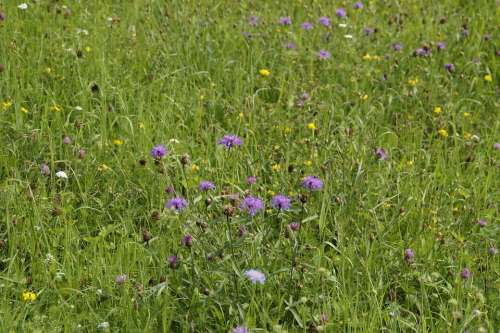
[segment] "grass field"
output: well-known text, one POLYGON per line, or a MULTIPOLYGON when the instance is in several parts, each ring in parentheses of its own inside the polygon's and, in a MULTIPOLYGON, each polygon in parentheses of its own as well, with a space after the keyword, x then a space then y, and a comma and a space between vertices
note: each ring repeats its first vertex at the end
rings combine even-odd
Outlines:
POLYGON ((2 0, 0 12, 0 332, 430 332, 496 332, 500 329, 499 194, 500 140, 498 68, 500 6, 492 0, 299 1, 87 0, 42 0, 26 2, 2 0))

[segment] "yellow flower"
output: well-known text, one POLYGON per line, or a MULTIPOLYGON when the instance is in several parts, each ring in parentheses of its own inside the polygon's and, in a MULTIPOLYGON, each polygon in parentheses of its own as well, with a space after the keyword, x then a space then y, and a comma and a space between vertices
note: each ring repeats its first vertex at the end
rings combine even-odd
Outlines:
POLYGON ((312 161, 310 160, 306 160, 304 163, 304 165, 309 167, 310 166, 312 165, 312 161))
POLYGON ((364 101, 366 101, 368 99, 368 95, 366 94, 364 95, 360 98, 364 101))
POLYGON ((274 191, 269 189, 268 191, 267 189, 267 194, 270 196, 274 196, 275 194, 275 192, 274 191))
POLYGON ((371 60, 372 58, 369 54, 365 54, 363 57, 363 60, 371 60))
POLYGON ((54 112, 56 112, 56 113, 61 111, 61 108, 57 105, 55 105, 51 107, 50 110, 54 112))
POLYGON ((493 80, 492 75, 488 74, 489 75, 485 75, 484 78, 485 81, 490 82, 493 80))
POLYGON ((48 67, 45 69, 45 70, 47 74, 51 74, 52 72, 52 68, 48 67))
POLYGON ((199 98, 202 102, 205 98, 205 96, 204 95, 200 95, 199 98))
POLYGON ((20 111, 26 114, 29 112, 28 109, 27 109, 23 107, 22 108, 21 106, 20 111))
POLYGON ((466 140, 469 140, 472 136, 472 134, 468 132, 464 132, 463 134, 463 138, 466 140))
POLYGON ((11 100, 7 100, 1 103, 1 105, 3 110, 5 110, 9 109, 12 105, 13 104, 11 100))
POLYGON ((270 71, 267 69, 260 69, 259 72, 260 75, 266 77, 270 75, 270 71))
POLYGON ((239 118, 244 118, 244 113, 242 112, 239 113, 239 118))
POLYGON ((443 111, 442 108, 440 106, 436 106, 434 109, 434 113, 437 114, 443 113, 441 112, 443 111))
POLYGON ((192 172, 196 172, 200 170, 200 167, 198 165, 194 164, 192 164, 190 168, 190 169, 192 172))
POLYGON ((113 144, 119 146, 119 145, 123 145, 124 143, 124 141, 120 139, 114 139, 113 142, 113 144))
POLYGON ((439 129, 438 131, 439 135, 443 137, 443 138, 447 138, 449 135, 447 130, 445 129, 439 129))
POLYGON ((466 119, 467 118, 471 116, 472 115, 468 112, 464 112, 463 115, 466 119))
POLYGON ((86 53, 87 52, 91 52, 92 51, 91 47, 87 46, 85 48, 86 53))
POLYGON ((273 171, 277 172, 281 170, 281 166, 278 164, 273 164, 272 167, 272 171, 273 171))
POLYGON ((144 129, 145 127, 144 123, 143 122, 139 122, 138 126, 139 126, 140 129, 144 129))
POLYGON ((290 133, 291 133, 292 129, 289 127, 285 127, 283 130, 284 134, 286 135, 290 133))
POLYGON ((412 79, 408 80, 408 83, 412 86, 416 86, 418 82, 418 79, 416 78, 414 79, 412 79))
POLYGON ((315 124, 312 122, 307 124, 307 128, 311 130, 315 130, 317 128, 315 124))
POLYGON ((104 164, 102 164, 98 166, 98 171, 102 172, 110 170, 111 168, 104 164))
POLYGON ((22 294, 22 300, 26 302, 36 301, 35 300, 37 299, 37 295, 33 292, 29 291, 24 291, 22 294))

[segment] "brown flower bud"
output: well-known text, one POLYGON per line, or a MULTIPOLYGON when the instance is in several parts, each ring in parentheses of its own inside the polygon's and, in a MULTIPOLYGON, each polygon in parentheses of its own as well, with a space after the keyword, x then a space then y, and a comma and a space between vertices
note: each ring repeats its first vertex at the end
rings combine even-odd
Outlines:
POLYGON ((234 206, 230 205, 224 205, 223 209, 224 213, 227 217, 230 217, 234 215, 235 211, 235 210, 234 206))

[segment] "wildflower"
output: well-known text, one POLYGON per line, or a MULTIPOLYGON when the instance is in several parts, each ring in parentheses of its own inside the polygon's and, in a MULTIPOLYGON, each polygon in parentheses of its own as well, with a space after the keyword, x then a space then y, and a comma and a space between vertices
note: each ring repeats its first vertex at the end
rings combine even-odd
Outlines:
POLYGON ((153 147, 150 152, 151 156, 155 159, 158 160, 164 157, 168 152, 167 148, 163 145, 160 144, 153 147))
POLYGON ((304 165, 308 167, 312 166, 313 162, 310 160, 306 160, 305 162, 304 160, 304 165))
POLYGON ((388 155, 384 148, 376 148, 375 150, 375 154, 378 159, 381 160, 386 160, 388 159, 388 155))
POLYGON ((286 26, 287 25, 291 25, 292 23, 291 17, 289 16, 285 16, 287 17, 280 17, 279 21, 280 25, 286 26))
POLYGON ((200 167, 198 165, 194 164, 192 164, 190 169, 192 173, 193 172, 196 172, 200 170, 200 167))
POLYGON ((439 42, 438 41, 437 46, 438 51, 441 51, 445 49, 446 48, 446 44, 443 42, 439 42))
POLYGON ((318 58, 321 59, 330 59, 331 57, 331 53, 329 51, 325 50, 324 51, 323 49, 318 52, 318 58))
POLYGON ((243 237, 247 234, 247 230, 246 230, 245 226, 240 226, 238 229, 238 235, 239 237, 243 237))
POLYGON ((326 16, 323 16, 319 18, 319 24, 320 24, 326 27, 330 27, 331 24, 330 19, 330 18, 326 16))
POLYGON ((376 30, 370 27, 365 27, 364 29, 363 27, 363 31, 366 36, 372 35, 375 31, 376 30))
POLYGON ((487 223, 486 220, 482 219, 479 219, 478 224, 478 225, 482 228, 486 227, 487 223))
POLYGON ((64 179, 68 179, 68 178, 67 174, 63 171, 59 171, 55 174, 56 176, 56 177, 64 179))
POLYGON ((449 135, 447 130, 442 128, 443 129, 439 129, 438 132, 439 135, 444 138, 447 138, 449 135))
POLYGON ((57 105, 53 105, 50 109, 51 111, 57 113, 61 111, 61 108, 57 105))
POLYGON ((31 291, 24 291, 21 297, 23 301, 27 302, 31 302, 36 300, 37 298, 37 294, 31 291))
POLYGON ((20 8, 19 9, 23 10, 27 10, 28 8, 28 4, 24 3, 22 3, 16 7, 20 8))
POLYGON ((500 150, 500 143, 495 143, 493 146, 494 149, 496 150, 500 150))
POLYGON ((171 269, 175 269, 177 267, 178 263, 178 257, 176 255, 172 255, 168 257, 167 258, 166 260, 171 269))
POLYGON ((68 145, 70 145, 72 142, 71 138, 68 136, 64 136, 63 140, 63 144, 68 145))
POLYGON ((178 212, 182 211, 183 210, 187 207, 188 203, 184 198, 180 197, 175 197, 167 202, 165 205, 166 208, 170 209, 174 209, 178 212))
POLYGON ((450 63, 448 63, 444 65, 444 68, 450 73, 451 73, 455 71, 455 67, 454 64, 450 63))
POLYGON ((488 82, 492 82, 493 78, 492 79, 492 75, 488 74, 484 76, 484 80, 488 82))
POLYGON ((91 47, 87 46, 86 45, 85 50, 87 53, 88 53, 92 51, 91 47))
POLYGON ((268 77, 271 73, 270 70, 266 69, 260 69, 259 72, 260 75, 264 77, 268 77))
POLYGON ((102 164, 98 166, 98 171, 103 172, 110 170, 111 168, 105 164, 102 164))
POLYGON ((362 96, 361 95, 361 99, 364 101, 365 101, 370 97, 366 94, 362 96))
POLYGON ((22 107, 21 106, 20 111, 26 114, 29 112, 28 109, 24 108, 26 107, 22 107))
POLYGON ((120 139, 114 139, 113 142, 114 145, 119 146, 124 144, 124 141, 120 139))
POLYGON ((251 15, 248 20, 250 26, 257 26, 258 24, 259 17, 255 16, 256 15, 251 15))
POLYGON ((242 145, 242 139, 235 135, 225 135, 223 138, 218 141, 218 144, 225 146, 225 148, 229 150, 232 148, 237 147, 242 145))
POLYGON ((353 37, 353 36, 349 34, 345 34, 347 35, 344 35, 344 38, 348 39, 352 39, 353 37))
POLYGON ((338 8, 336 11, 336 15, 340 18, 342 18, 346 17, 346 10, 343 8, 338 8))
POLYGON ((416 78, 414 79, 409 79, 408 82, 411 86, 416 86, 418 83, 418 79, 416 78))
POLYGON ((9 109, 12 105, 13 104, 11 100, 7 100, 1 103, 1 105, 3 110, 5 110, 9 109))
POLYGON ((311 130, 316 130, 317 126, 316 128, 316 125, 312 122, 307 124, 307 128, 311 130))
POLYGON ((294 222, 293 222, 289 224, 288 227, 290 230, 295 232, 299 230, 300 228, 300 223, 294 222))
POLYGON ((144 123, 143 122, 139 122, 138 125, 138 126, 140 129, 144 129, 145 127, 144 123))
POLYGON ((429 48, 427 47, 423 47, 421 48, 417 48, 414 52, 414 56, 425 57, 429 57, 431 54, 431 52, 429 48))
POLYGON ((123 274, 121 274, 117 276, 116 275, 115 280, 116 284, 121 285, 122 285, 126 282, 127 278, 127 275, 123 274))
POLYGON ((472 115, 468 112, 464 112, 463 115, 466 119, 467 118, 471 116, 472 115))
POLYGON ((354 9, 358 9, 358 10, 363 8, 364 6, 362 2, 359 1, 355 3, 353 7, 354 9))
POLYGON ((191 247, 193 243, 193 239, 192 235, 188 234, 182 238, 181 244, 187 247, 191 247))
POLYGON ((166 194, 170 194, 175 193, 175 189, 171 186, 167 186, 164 191, 166 194))
POLYGON ((256 215, 258 211, 262 210, 264 209, 264 205, 261 199, 256 197, 248 196, 243 201, 240 205, 240 210, 245 211, 252 216, 256 215))
POLYGON ((403 47, 403 45, 399 42, 395 43, 392 46, 393 50, 397 52, 401 51, 403 47))
POLYGON ((277 172, 281 170, 281 166, 278 164, 273 164, 271 167, 272 171, 277 172))
POLYGON ((244 274, 251 282, 255 284, 257 283, 264 284, 264 283, 266 279, 265 274, 255 269, 251 269, 246 271, 245 270, 244 274))
POLYGON ((243 326, 237 326, 233 329, 233 333, 247 333, 249 332, 247 328, 243 326))
POLYGON ((278 210, 289 210, 291 205, 291 200, 287 197, 283 195, 279 194, 272 198, 272 207, 278 210))
POLYGON ((313 28, 313 27, 312 23, 308 22, 304 22, 301 26, 302 29, 305 30, 312 30, 313 28))
POLYGON ((414 253, 412 249, 409 248, 404 251, 404 257, 405 261, 409 264, 413 261, 414 257, 414 253))
POLYGON ((498 252, 498 250, 493 246, 488 249, 488 253, 492 256, 495 256, 498 252))
POLYGON ((433 111, 435 114, 439 114, 442 113, 442 108, 440 106, 436 106, 433 111))
POLYGON ((297 48, 296 44, 292 42, 288 42, 285 46, 287 49, 291 50, 295 50, 297 48))
POLYGON ((205 181, 201 181, 199 185, 199 189, 202 191, 206 191, 213 190, 215 189, 215 185, 212 182, 204 180, 205 181))
POLYGON ((48 165, 44 163, 43 162, 40 166, 40 170, 41 174, 46 176, 50 175, 50 169, 48 165))
POLYGON ((314 176, 307 176, 303 179, 302 184, 302 186, 307 189, 312 191, 316 191, 321 189, 323 186, 323 182, 318 178, 314 176))
POLYGON ((247 184, 252 185, 256 183, 257 178, 254 176, 248 176, 246 180, 247 184))
POLYGON ((468 268, 464 268, 461 272, 460 275, 462 279, 466 280, 470 278, 471 274, 470 270, 468 268))

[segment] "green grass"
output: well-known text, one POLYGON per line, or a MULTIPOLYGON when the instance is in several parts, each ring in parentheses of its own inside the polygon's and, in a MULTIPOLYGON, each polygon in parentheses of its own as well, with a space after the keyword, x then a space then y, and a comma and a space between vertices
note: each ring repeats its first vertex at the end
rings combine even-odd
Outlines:
POLYGON ((499 246, 499 150, 493 147, 499 139, 497 62, 499 9, 494 1, 364 1, 364 9, 355 11, 351 1, 108 1, 29 1, 27 11, 16 7, 22 2, 0 1, 5 18, 0 24, 0 144, 0 332, 93 332, 105 321, 110 332, 230 332, 239 324, 254 332, 494 332, 500 328, 499 255, 489 255, 489 248, 499 246), (252 218, 237 208, 229 220, 224 214, 230 192, 263 198, 267 208, 252 218), (189 201, 189 208, 178 214, 165 208, 167 185, 189 201), (270 199, 279 192, 292 198, 292 209, 281 213, 271 208, 270 199), (245 141, 240 148, 227 151, 216 142, 227 133, 237 134, 245 141), (300 184, 305 175, 316 175, 324 181, 323 190, 309 194, 300 184), (157 164, 149 154, 153 145, 164 143, 171 152, 157 164), (267 276, 264 285, 252 284, 243 274, 254 267, 267 276), (217 190, 200 194, 198 183, 205 179, 213 181, 217 190), (413 57, 413 51, 426 44, 433 50, 430 57, 413 57), (290 15, 294 23, 289 28, 278 25, 279 17, 290 15), (378 160, 373 151, 380 146, 388 152, 388 160, 378 160), (180 258, 177 269, 170 268, 165 259, 173 254, 180 258), (323 14, 332 18, 330 29, 317 24, 323 14), (194 235, 191 249, 180 244, 185 234, 194 235), (302 108, 295 105, 304 91, 311 95, 302 108), (341 6, 349 12, 346 19, 337 18, 334 11, 341 6), (321 48, 330 51, 331 59, 319 60, 317 54, 321 48), (405 263, 404 250, 414 250, 414 262, 405 263), (315 24, 312 31, 303 31, 299 25, 306 20, 315 24), (249 26, 249 15, 259 15, 259 26, 249 26), (36 301, 22 300, 26 291, 36 292, 36 301), (301 222, 300 232, 290 232, 288 223, 301 222), (40 164, 47 163, 51 175, 41 175, 40 164), (377 28, 376 34, 364 36, 363 27, 377 28), (67 181, 54 176, 61 169, 69 175, 67 181), (250 174, 258 177, 255 186, 245 183, 250 174), (472 273, 468 280, 459 275, 466 266, 472 273), (453 74, 443 69, 446 62, 456 65, 453 74), (119 286, 114 278, 126 273, 126 282, 119 286), (396 41, 404 45, 399 53, 391 49, 396 41), (438 41, 446 42, 446 50, 436 51, 438 41), (142 241, 145 230, 154 237, 148 242, 142 241), (285 49, 287 42, 296 43, 297 50, 285 49), (268 77, 259 74, 260 68, 271 71, 268 77), (248 233, 242 238, 238 231, 243 225, 248 233), (63 136, 70 136, 72 144, 63 144, 63 136), (488 222, 483 229, 477 224, 480 218, 488 222), (460 34, 466 24, 470 36, 460 34))

